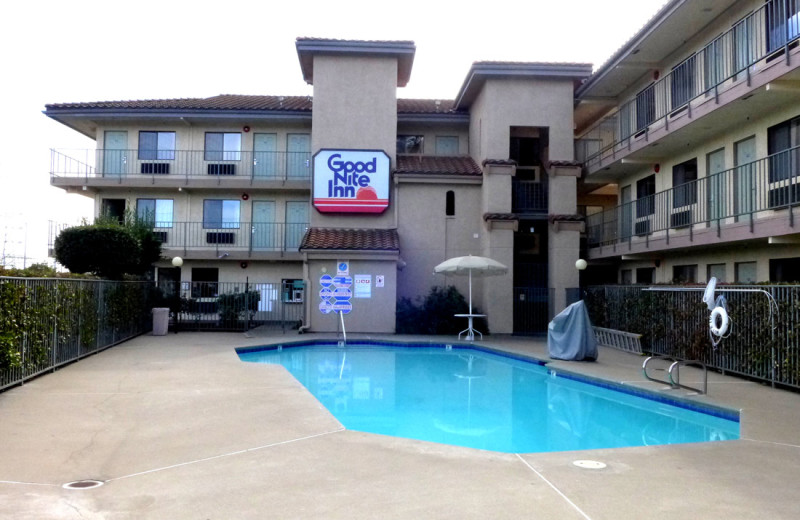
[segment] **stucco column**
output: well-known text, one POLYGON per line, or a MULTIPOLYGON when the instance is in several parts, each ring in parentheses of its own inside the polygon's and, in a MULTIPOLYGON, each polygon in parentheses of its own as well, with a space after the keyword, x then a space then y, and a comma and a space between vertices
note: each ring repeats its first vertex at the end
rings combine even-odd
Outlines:
MULTIPOLYGON (((515 222, 500 223, 489 220, 484 220, 483 249, 482 254, 506 265, 509 269, 506 275, 489 277, 482 280, 482 307, 486 315, 491 333, 513 333, 513 299, 509 297, 513 292, 513 254, 515 222)), ((494 214, 511 214, 512 180, 517 166, 513 161, 501 160, 487 160, 483 162, 482 216, 494 214)))
POLYGON ((579 274, 574 264, 579 259, 580 234, 583 230, 584 223, 577 214, 577 180, 582 172, 579 164, 571 161, 552 161, 548 173, 549 207, 549 224, 548 238, 549 242, 548 259, 548 277, 553 299, 551 308, 555 316, 566 307, 566 289, 579 287, 579 274))

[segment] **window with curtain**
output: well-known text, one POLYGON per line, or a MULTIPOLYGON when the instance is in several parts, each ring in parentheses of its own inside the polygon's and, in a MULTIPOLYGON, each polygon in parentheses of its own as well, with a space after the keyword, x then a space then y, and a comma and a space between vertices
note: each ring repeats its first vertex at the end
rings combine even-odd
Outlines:
POLYGON ((209 132, 205 134, 205 161, 231 161, 240 160, 241 156, 241 133, 236 133, 209 132))
POLYGON ((175 156, 176 136, 175 132, 140 131, 139 136, 139 160, 174 160, 175 156))
POLYGON ((238 229, 240 222, 240 201, 236 200, 204 200, 203 211, 203 227, 207 229, 238 229))
POLYGON ((173 212, 174 202, 170 199, 137 199, 137 220, 149 223, 152 227, 161 228, 171 228, 173 223, 173 212))

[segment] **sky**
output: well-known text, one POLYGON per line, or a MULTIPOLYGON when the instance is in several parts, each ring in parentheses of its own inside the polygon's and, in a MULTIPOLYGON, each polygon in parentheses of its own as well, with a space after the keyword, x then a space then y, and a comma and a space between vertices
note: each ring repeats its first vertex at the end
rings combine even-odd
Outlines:
POLYGON ((310 0, 287 2, 228 0, 222 4, 179 0, 139 0, 135 2, 26 0, 0 7, 0 88, 4 101, 0 110, 0 255, 29 255, 28 263, 46 260, 47 222, 75 223, 92 215, 92 199, 49 186, 50 149, 75 149, 77 157, 94 148, 95 142, 42 115, 46 103, 208 97, 220 94, 312 95, 312 87, 303 82, 295 46, 296 37, 415 41, 416 53, 409 86, 398 90, 398 98, 454 99, 473 61, 521 61, 590 63, 598 68, 660 9, 666 0, 492 0, 483 2, 434 0, 402 3, 377 0, 310 0))

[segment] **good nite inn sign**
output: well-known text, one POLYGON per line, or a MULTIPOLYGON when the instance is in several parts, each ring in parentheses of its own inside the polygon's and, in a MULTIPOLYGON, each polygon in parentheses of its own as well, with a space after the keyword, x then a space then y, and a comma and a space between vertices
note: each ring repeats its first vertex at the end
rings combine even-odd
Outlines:
POLYGON ((313 203, 317 210, 324 213, 382 213, 389 206, 390 174, 390 159, 383 150, 339 150, 323 149, 315 154, 313 162, 313 203))

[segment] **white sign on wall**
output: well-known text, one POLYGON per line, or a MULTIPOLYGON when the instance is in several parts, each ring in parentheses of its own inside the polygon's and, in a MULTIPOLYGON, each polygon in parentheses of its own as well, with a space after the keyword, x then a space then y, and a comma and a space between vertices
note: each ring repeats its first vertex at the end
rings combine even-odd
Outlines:
POLYGON ((371 293, 372 275, 353 275, 354 289, 354 298, 371 298, 371 293))
POLYGON ((313 203, 317 210, 324 213, 330 212, 341 213, 382 213, 389 206, 390 180, 390 158, 383 150, 337 150, 323 149, 315 154, 313 162, 313 203))

